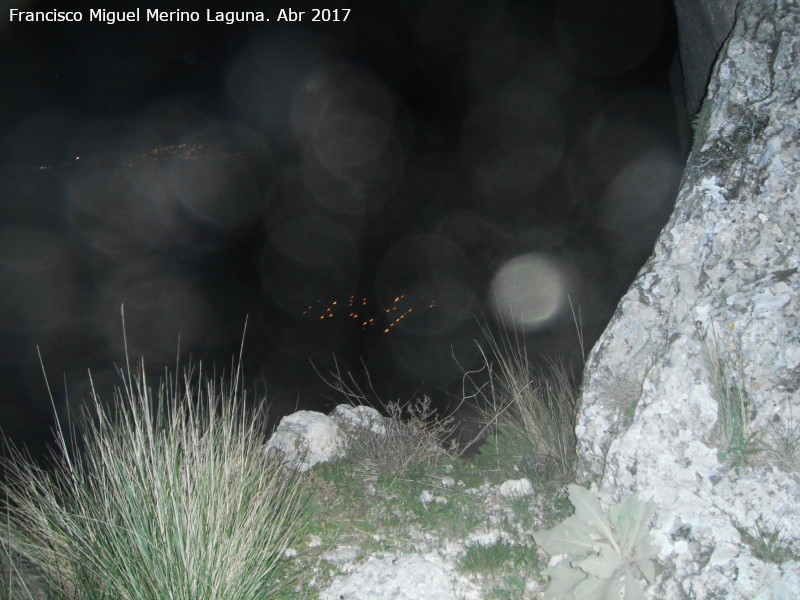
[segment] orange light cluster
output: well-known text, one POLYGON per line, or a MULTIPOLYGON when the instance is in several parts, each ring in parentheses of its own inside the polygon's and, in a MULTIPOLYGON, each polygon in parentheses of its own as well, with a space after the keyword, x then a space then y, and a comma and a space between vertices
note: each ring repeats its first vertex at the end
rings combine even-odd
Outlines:
POLYGON ((39 165, 38 170, 48 170, 75 165, 112 167, 120 165, 130 167, 143 162, 155 162, 169 158, 175 158, 185 160, 227 160, 233 158, 240 158, 245 156, 239 152, 220 152, 213 149, 206 149, 202 143, 182 143, 159 146, 135 155, 120 156, 115 154, 99 154, 87 156, 80 154, 73 156, 68 161, 57 166, 49 165, 39 165))
MULTIPOLYGON (((357 297, 351 294, 346 303, 340 303, 337 299, 324 304, 320 299, 314 304, 309 304, 302 314, 322 321, 334 318, 337 314, 358 321, 362 329, 366 331, 377 325, 376 317, 368 316, 369 304, 366 297, 357 297)), ((383 333, 387 334, 404 319, 416 309, 412 306, 408 307, 402 306, 405 295, 401 294, 395 298, 392 306, 382 311, 387 317, 388 325, 384 328, 383 333)), ((435 302, 431 301, 424 309, 431 309, 435 307, 435 302)))
POLYGON ((147 152, 142 154, 142 160, 157 161, 167 157, 177 157, 186 160, 222 160, 231 158, 237 156, 242 156, 238 153, 222 153, 205 151, 203 144, 199 143, 190 144, 186 143, 180 143, 182 144, 166 145, 154 148, 147 152))
MULTIPOLYGON (((346 309, 348 312, 347 317, 355 320, 359 319, 358 307, 366 307, 367 303, 367 298, 357 299, 355 295, 351 295, 345 305, 341 304, 336 300, 332 301, 326 305, 323 305, 322 301, 318 300, 315 305, 310 305, 303 311, 302 315, 318 314, 321 321, 327 318, 333 318, 335 314, 342 312, 346 309)), ((362 322, 362 327, 367 327, 374 323, 375 318, 370 318, 362 322)))

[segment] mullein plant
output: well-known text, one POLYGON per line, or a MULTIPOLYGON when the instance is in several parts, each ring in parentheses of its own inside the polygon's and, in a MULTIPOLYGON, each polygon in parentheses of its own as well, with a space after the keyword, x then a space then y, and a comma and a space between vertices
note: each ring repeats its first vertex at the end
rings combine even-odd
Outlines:
POLYGON ((543 551, 552 556, 562 555, 563 559, 544 571, 551 579, 546 593, 549 597, 567 600, 619 600, 622 591, 624 600, 641 600, 645 598, 639 579, 641 577, 651 584, 655 579, 655 565, 652 559, 656 554, 649 531, 649 523, 655 512, 655 504, 651 502, 640 502, 635 493, 604 511, 597 497, 585 488, 572 484, 567 487, 569 498, 575 509, 575 513, 551 529, 534 533, 534 541, 543 551))

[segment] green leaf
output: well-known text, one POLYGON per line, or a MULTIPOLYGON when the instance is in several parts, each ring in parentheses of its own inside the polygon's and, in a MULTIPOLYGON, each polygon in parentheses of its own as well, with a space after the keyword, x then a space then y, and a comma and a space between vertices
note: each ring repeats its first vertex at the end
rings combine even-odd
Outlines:
POLYGON ((629 573, 625 575, 624 596, 624 600, 646 600, 644 593, 638 581, 629 573))
POLYGON ((655 566, 652 560, 646 559, 641 559, 636 562, 636 564, 642 574, 649 583, 653 583, 655 580, 655 566))
POLYGON ((615 529, 621 542, 621 549, 623 553, 627 550, 625 547, 625 541, 631 526, 631 515, 627 512, 625 504, 621 502, 610 507, 609 510, 610 521, 615 529))
POLYGON ((567 488, 570 501, 575 508, 575 517, 582 520, 596 528, 600 534, 604 537, 612 544, 616 543, 613 527, 605 514, 599 501, 589 490, 575 484, 570 484, 567 488))
POLYGON ((589 491, 577 485, 567 487, 570 500, 575 507, 575 514, 554 527, 534 534, 535 542, 548 554, 565 554, 570 558, 545 571, 553 575, 548 592, 550 596, 566 600, 619 600, 621 591, 625 591, 625 600, 645 600, 640 584, 632 574, 638 569, 646 580, 651 583, 655 580, 655 565, 649 558, 656 554, 649 531, 649 523, 655 512, 655 504, 651 502, 642 503, 635 493, 604 511, 598 499, 589 491))
POLYGON ((564 598, 567 594, 571 593, 574 588, 586 578, 586 574, 577 569, 571 568, 567 565, 565 560, 552 567, 550 583, 545 594, 554 598, 564 598))
POLYGON ((618 569, 627 562, 610 546, 606 544, 602 544, 599 549, 599 553, 588 557, 581 561, 573 563, 574 566, 578 567, 587 573, 602 579, 610 579, 618 569))
POLYGON ((655 512, 655 504, 650 501, 643 503, 639 501, 636 494, 631 494, 621 505, 619 519, 620 523, 618 528, 623 554, 635 553, 634 549, 642 543, 649 535, 648 525, 655 512))
POLYGON ((608 590, 616 587, 613 580, 598 578, 588 574, 585 579, 574 588, 573 593, 574 600, 596 600, 599 598, 603 598, 608 594, 608 590))
POLYGON ((602 530, 595 526, 582 520, 573 514, 562 522, 567 525, 572 529, 588 536, 594 540, 601 540, 604 536, 602 530))
POLYGON ((595 542, 589 535, 577 528, 571 526, 569 519, 548 530, 536 532, 533 535, 536 545, 550 555, 567 554, 583 556, 592 551, 594 546, 595 542))

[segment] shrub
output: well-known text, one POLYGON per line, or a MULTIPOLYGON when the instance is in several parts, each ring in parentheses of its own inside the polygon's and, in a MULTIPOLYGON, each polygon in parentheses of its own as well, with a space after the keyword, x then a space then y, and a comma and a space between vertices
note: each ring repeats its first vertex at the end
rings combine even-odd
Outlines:
POLYGON ((431 397, 425 396, 403 405, 399 402, 387 402, 383 407, 388 414, 388 418, 380 428, 369 426, 357 426, 350 428, 347 432, 348 455, 360 471, 373 475, 382 474, 391 477, 397 477, 404 474, 423 473, 434 467, 446 454, 443 448, 446 438, 452 430, 452 418, 439 419, 431 405, 431 397))

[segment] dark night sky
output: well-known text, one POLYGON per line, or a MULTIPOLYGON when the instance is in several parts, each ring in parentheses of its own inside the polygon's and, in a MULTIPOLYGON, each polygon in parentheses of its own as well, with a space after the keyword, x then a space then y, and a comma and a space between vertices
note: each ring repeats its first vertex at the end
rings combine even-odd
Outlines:
POLYGON ((60 412, 88 396, 88 369, 104 398, 115 381, 114 365, 124 360, 119 306, 124 303, 130 353, 143 356, 156 375, 175 361, 179 336, 182 357, 226 367, 238 350, 246 315, 249 320, 244 357, 246 375, 260 382, 277 411, 325 406, 309 358, 325 372, 335 357, 350 370, 365 359, 378 389, 391 398, 426 391, 442 404, 460 390, 460 367, 478 364, 476 315, 493 322, 500 317, 536 352, 581 361, 567 296, 581 309, 587 348, 602 331, 622 293, 646 259, 671 209, 683 163, 667 76, 676 38, 669 0, 455 1, 291 3, 303 22, 277 22, 282 3, 176 3, 165 10, 198 10, 200 23, 147 23, 145 4, 108 3, 107 9, 140 8, 141 23, 89 23, 89 10, 103 3, 0 1, 0 427, 15 441, 39 445, 54 421, 35 348, 40 348, 60 412), (11 9, 82 11, 83 23, 9 23, 11 9), (270 23, 206 23, 207 10, 263 10, 270 23), (352 9, 344 22, 311 22, 314 8, 352 9), (348 318, 352 298, 359 318, 348 318))

